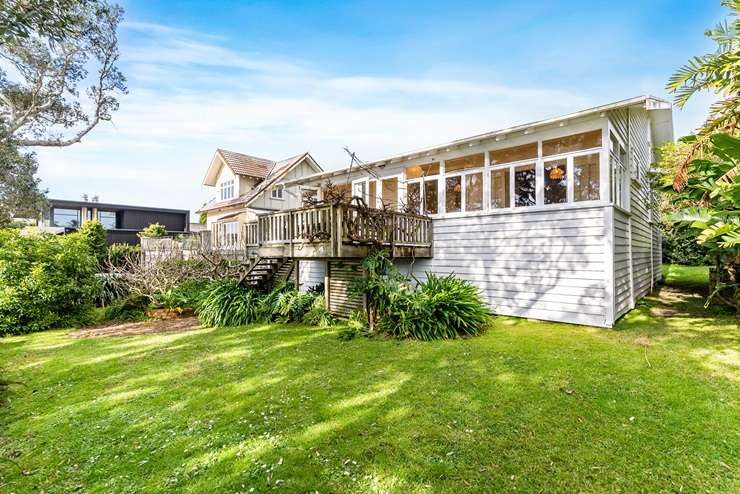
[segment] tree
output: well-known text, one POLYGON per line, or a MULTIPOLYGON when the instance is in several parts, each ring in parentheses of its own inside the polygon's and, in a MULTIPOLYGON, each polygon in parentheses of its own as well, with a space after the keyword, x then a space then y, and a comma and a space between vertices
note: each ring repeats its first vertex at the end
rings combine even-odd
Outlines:
POLYGON ((666 88, 670 92, 675 94, 674 103, 682 109, 694 95, 703 91, 712 91, 721 98, 711 107, 709 116, 705 124, 699 131, 699 138, 693 142, 691 150, 680 164, 674 180, 674 187, 678 192, 687 184, 687 169, 690 161, 703 149, 710 146, 710 137, 713 133, 720 132, 734 133, 740 126, 740 112, 738 108, 740 101, 740 0, 723 0, 720 4, 730 9, 729 17, 714 28, 706 31, 705 35, 711 38, 717 45, 717 50, 713 53, 693 57, 670 78, 666 88))
POLYGON ((45 192, 39 189, 39 180, 34 178, 38 168, 34 153, 20 153, 15 145, 6 143, 0 144, 0 227, 8 226, 14 217, 38 217, 46 203, 45 192))
POLYGON ((101 0, 19 0, 2 3, 0 19, 0 55, 10 69, 0 69, 0 143, 10 143, 20 146, 67 146, 78 142, 101 121, 108 121, 119 106, 116 95, 126 93, 125 78, 116 66, 119 56, 116 31, 123 13, 121 8, 101 0), (93 77, 89 72, 93 67, 97 71, 93 77), (41 7, 40 11, 34 11, 33 6, 41 7))
POLYGON ((97 262, 99 269, 103 267, 108 255, 107 235, 104 228, 100 222, 96 220, 85 222, 78 231, 88 247, 90 254, 94 257, 97 262))

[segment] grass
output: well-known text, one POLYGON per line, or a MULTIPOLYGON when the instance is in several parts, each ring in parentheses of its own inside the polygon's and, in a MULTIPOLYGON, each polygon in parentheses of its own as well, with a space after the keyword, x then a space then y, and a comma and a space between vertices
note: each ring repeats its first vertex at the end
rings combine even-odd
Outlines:
POLYGON ((709 267, 705 266, 692 266, 672 265, 663 265, 663 274, 666 285, 678 287, 707 287, 709 278, 709 267))
POLYGON ((322 330, 296 325, 267 325, 119 338, 71 339, 63 330, 0 339, 0 360, 11 378, 24 381, 27 387, 17 387, 0 416, 0 491, 11 492, 391 492, 395 493, 529 491, 606 492, 737 492, 740 488, 740 330, 736 317, 704 311, 701 296, 686 294, 667 301, 651 296, 610 330, 499 317, 485 336, 461 340, 429 342, 356 339, 339 342, 336 330, 322 330), (659 317, 661 309, 678 311, 672 317, 659 317))

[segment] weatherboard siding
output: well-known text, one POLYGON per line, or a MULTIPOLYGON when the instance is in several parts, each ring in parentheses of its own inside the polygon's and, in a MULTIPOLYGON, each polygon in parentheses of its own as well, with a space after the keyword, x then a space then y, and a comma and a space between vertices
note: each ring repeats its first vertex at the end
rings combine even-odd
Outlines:
POLYGON ((607 316, 608 299, 606 290, 605 261, 606 252, 604 207, 599 207, 520 213, 500 213, 461 218, 435 219, 433 223, 434 244, 432 259, 402 260, 396 262, 402 270, 423 280, 427 271, 442 275, 453 273, 477 286, 492 311, 497 314, 600 326, 610 326, 607 316))
POLYGON ((326 271, 327 265, 326 261, 313 261, 299 260, 299 287, 301 291, 306 291, 310 288, 325 282, 326 271))

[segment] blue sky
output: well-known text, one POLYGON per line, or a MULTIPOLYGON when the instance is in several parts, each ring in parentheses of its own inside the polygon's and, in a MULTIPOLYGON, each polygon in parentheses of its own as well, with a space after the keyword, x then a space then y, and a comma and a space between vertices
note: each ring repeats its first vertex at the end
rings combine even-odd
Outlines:
MULTIPOLYGON (((219 147, 276 160, 308 150, 326 170, 346 166, 345 144, 367 160, 643 94, 667 97, 663 88, 669 75, 689 57, 714 49, 702 33, 725 16, 718 1, 650 1, 499 2, 354 2, 124 1, 125 22, 120 31, 121 67, 127 77, 130 93, 120 98, 121 108, 112 121, 96 128, 82 143, 69 148, 39 150, 40 177, 54 199, 98 194, 103 202, 196 209, 214 194, 200 183, 214 151, 219 147)), ((700 125, 711 98, 706 95, 674 115, 677 136, 700 125)))

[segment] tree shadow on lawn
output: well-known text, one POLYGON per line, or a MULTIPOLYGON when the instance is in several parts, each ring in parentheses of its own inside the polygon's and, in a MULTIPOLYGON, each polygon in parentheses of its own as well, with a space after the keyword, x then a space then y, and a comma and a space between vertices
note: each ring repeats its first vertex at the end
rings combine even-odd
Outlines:
POLYGON ((652 485, 658 490, 682 487, 697 490, 729 485, 732 479, 719 463, 730 463, 731 444, 720 442, 717 425, 731 423, 731 412, 716 405, 720 392, 685 374, 698 368, 686 362, 671 362, 667 368, 647 368, 640 347, 623 345, 604 331, 518 320, 479 338, 444 342, 357 340, 341 343, 334 332, 293 326, 263 326, 99 342, 65 356, 65 365, 52 366, 54 374, 43 381, 52 388, 33 396, 23 411, 15 411, 10 422, 34 419, 16 428, 29 438, 28 449, 56 434, 66 438, 64 442, 22 457, 41 473, 45 465, 57 465, 57 471, 13 480, 13 487, 32 485, 50 492, 74 488, 108 491, 137 489, 149 492, 258 491, 276 488, 291 492, 364 492, 371 491, 410 492, 485 490, 639 489, 652 485), (85 379, 89 388, 69 398, 85 379), (166 345, 178 346, 177 351, 166 351, 166 345))

